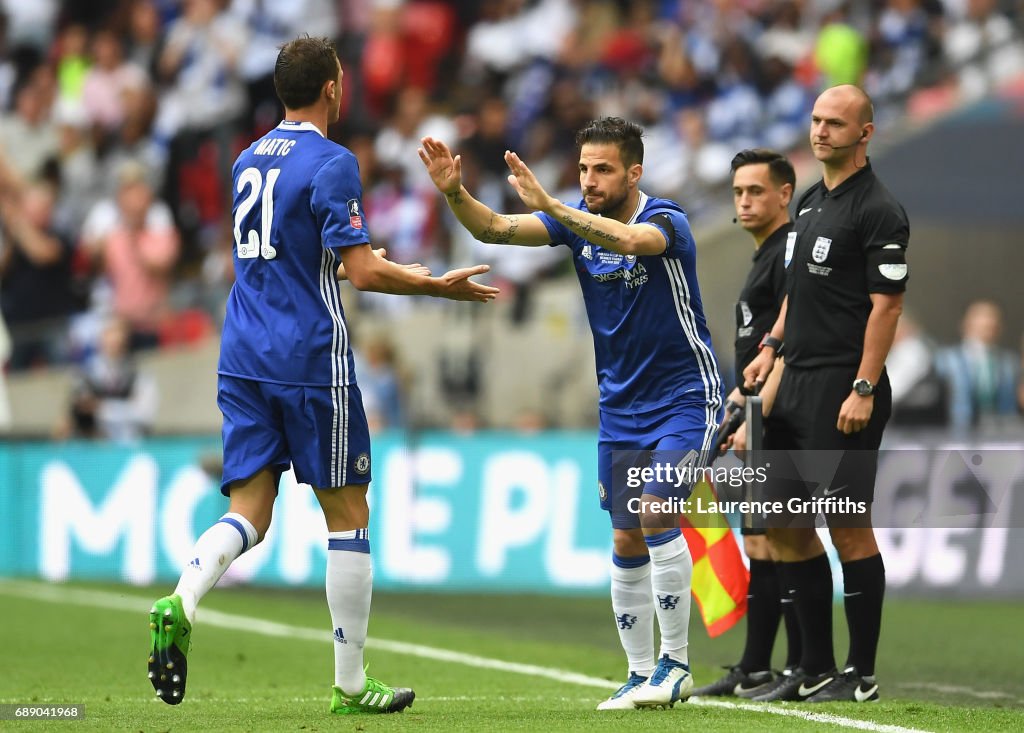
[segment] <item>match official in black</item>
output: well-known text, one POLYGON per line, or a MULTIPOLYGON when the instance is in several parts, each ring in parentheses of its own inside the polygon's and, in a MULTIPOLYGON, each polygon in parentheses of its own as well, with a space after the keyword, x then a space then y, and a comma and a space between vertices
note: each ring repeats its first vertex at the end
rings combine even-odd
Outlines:
POLYGON ((891 410, 891 390, 883 366, 894 337, 908 275, 905 256, 910 228, 904 209, 874 175, 866 150, 875 129, 871 101, 860 88, 845 84, 825 90, 814 103, 810 131, 811 152, 823 165, 823 178, 802 195, 795 206, 793 251, 787 251, 788 271, 787 298, 763 350, 743 371, 747 388, 764 381, 775 364, 774 355, 785 340, 785 368, 771 415, 766 420, 765 451, 788 451, 813 460, 831 450, 842 456, 827 484, 817 488, 830 501, 864 501, 867 511, 856 516, 840 512, 826 513, 832 541, 842 561, 846 615, 850 641, 849 653, 842 672, 836 670, 832 636, 832 581, 829 561, 812 525, 769 528, 768 536, 781 561, 782 582, 794 599, 802 636, 801 667, 788 684, 754 700, 867 701, 879 699, 875 668, 886 576, 870 520, 879 445, 891 410))
MULTIPOLYGON (((736 387, 727 399, 725 422, 743 415, 746 396, 751 393, 743 388, 742 368, 757 356, 762 339, 773 328, 785 296, 786 275, 784 257, 786 243, 791 231, 789 209, 796 182, 794 168, 786 157, 770 149, 747 149, 738 153, 731 162, 736 222, 752 236, 754 243, 752 266, 741 290, 735 311, 736 330, 735 347, 736 387)), ((694 695, 751 697, 769 692, 797 668, 801 654, 799 630, 792 601, 782 597, 776 567, 763 527, 750 527, 745 524, 741 529, 750 568, 745 644, 741 659, 719 680, 693 691, 694 695), (776 678, 772 670, 771 657, 781 615, 785 617, 788 646, 786 666, 782 676, 776 678)), ((744 448, 744 428, 741 424, 729 441, 737 439, 736 450, 744 448)), ((771 401, 770 390, 763 390, 764 400, 771 401)))

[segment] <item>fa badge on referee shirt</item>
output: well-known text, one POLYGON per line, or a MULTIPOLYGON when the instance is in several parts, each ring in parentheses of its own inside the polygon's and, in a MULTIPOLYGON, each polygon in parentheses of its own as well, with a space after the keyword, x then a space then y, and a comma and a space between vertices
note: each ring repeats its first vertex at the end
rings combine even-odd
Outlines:
POLYGON ((812 257, 815 262, 820 264, 826 260, 829 252, 832 239, 820 236, 819 236, 816 241, 812 250, 812 257))

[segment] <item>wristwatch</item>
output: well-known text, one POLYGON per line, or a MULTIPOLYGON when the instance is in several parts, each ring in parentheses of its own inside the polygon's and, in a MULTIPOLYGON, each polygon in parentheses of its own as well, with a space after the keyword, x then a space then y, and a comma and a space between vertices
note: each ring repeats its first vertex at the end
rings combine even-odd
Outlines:
POLYGON ((860 396, 869 396, 873 394, 875 387, 870 381, 864 378, 857 378, 852 385, 852 389, 860 396))
POLYGON ((772 348, 778 355, 784 343, 779 339, 772 337, 768 332, 762 339, 758 347, 759 351, 767 347, 772 348))

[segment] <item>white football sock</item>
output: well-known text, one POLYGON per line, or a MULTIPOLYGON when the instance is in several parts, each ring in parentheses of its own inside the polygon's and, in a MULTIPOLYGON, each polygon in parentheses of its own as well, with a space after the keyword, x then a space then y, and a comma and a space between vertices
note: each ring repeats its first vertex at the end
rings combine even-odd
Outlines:
POLYGON ((651 583, 661 637, 661 646, 659 657, 667 653, 671 659, 688 664, 688 631, 692 570, 692 559, 685 539, 679 529, 674 529, 645 537, 651 557, 651 583))
POLYGON ((359 693, 365 685, 366 679, 363 663, 363 649, 367 635, 372 589, 372 569, 367 529, 328 533, 326 585, 327 602, 331 614, 335 644, 335 684, 345 693, 351 695, 359 693))
POLYGON ((244 552, 256 544, 258 540, 258 533, 251 523, 242 515, 235 513, 227 513, 198 538, 191 554, 192 559, 183 571, 174 593, 180 595, 185 613, 190 622, 194 622, 196 609, 199 601, 217 582, 232 562, 244 552))
POLYGON ((627 657, 630 671, 648 678, 655 667, 653 627, 654 606, 651 582, 651 565, 649 557, 621 558, 613 554, 611 570, 611 594, 613 611, 620 640, 627 657))

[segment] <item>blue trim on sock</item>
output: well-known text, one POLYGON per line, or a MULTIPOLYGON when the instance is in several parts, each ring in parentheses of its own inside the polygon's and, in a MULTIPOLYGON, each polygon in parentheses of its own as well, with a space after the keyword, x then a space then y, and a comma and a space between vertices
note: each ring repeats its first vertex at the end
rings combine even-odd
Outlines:
POLYGON ((367 528, 361 528, 361 529, 333 532, 328 533, 328 539, 339 539, 343 540, 354 539, 369 539, 368 530, 367 528))
POLYGON ((368 539, 329 539, 328 544, 328 550, 360 552, 370 554, 370 545, 368 539))
POLYGON ((612 561, 615 566, 622 568, 636 568, 644 566, 650 562, 650 556, 648 555, 631 557, 623 557, 619 556, 613 552, 612 557, 612 561))
POLYGON ((645 542, 649 548, 656 547, 666 544, 676 539, 681 536, 681 529, 675 528, 653 535, 646 535, 644 538, 645 542))
POLYGON ((242 553, 246 552, 249 546, 249 539, 247 534, 240 522, 233 518, 229 517, 224 517, 217 521, 220 523, 225 523, 234 527, 239 533, 242 539, 242 553))

